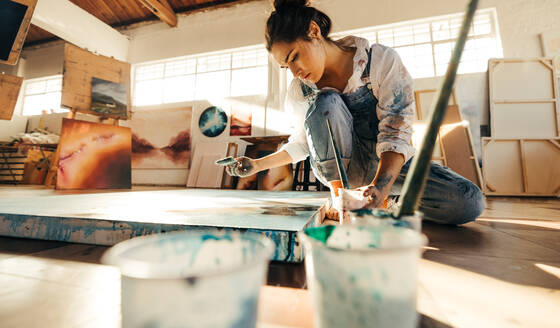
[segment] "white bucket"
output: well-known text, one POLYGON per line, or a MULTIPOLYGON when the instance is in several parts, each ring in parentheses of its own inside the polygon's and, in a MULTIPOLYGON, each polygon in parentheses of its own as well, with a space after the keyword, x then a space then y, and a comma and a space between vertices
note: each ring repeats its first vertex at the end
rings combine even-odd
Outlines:
POLYGON ((253 233, 228 232, 217 234, 198 232, 176 232, 135 238, 119 243, 107 251, 102 258, 102 263, 117 266, 121 271, 121 291, 122 327, 254 327, 256 323, 258 296, 260 288, 266 278, 267 264, 274 251, 274 244, 264 235, 253 233))
POLYGON ((306 254, 306 272, 313 303, 315 326, 324 328, 331 327, 388 327, 411 328, 416 327, 417 321, 416 303, 419 261, 422 247, 426 244, 427 238, 418 232, 405 227, 383 226, 366 226, 351 224, 346 225, 314 227, 298 233, 298 237, 304 242, 306 254))

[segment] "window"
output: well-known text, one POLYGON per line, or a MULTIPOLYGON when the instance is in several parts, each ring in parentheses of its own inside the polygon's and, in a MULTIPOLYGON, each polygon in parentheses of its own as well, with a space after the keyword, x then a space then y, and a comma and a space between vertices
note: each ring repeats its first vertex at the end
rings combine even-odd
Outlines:
POLYGON ((22 115, 26 116, 35 115, 39 115, 47 113, 54 113, 67 112, 68 110, 61 108, 61 98, 62 76, 60 75, 43 78, 26 80, 24 84, 24 89, 23 110, 22 115))
MULTIPOLYGON (((338 33, 336 36, 356 35, 367 39, 372 43, 379 43, 394 48, 398 53, 413 78, 418 78, 440 76, 445 74, 463 19, 463 14, 453 14, 455 15, 442 16, 425 19, 338 33)), ((488 59, 503 56, 501 44, 497 27, 496 11, 492 8, 477 11, 472 23, 458 70, 459 74, 466 73, 483 72, 487 70, 488 59)))
MULTIPOLYGON (((331 36, 335 39, 349 35, 355 35, 368 39, 371 44, 378 43, 394 48, 398 53, 413 78, 420 78, 440 76, 445 74, 451 55, 463 18, 463 14, 453 14, 455 15, 442 16, 419 20, 374 27, 337 33, 331 36)), ((486 72, 488 59, 503 56, 501 44, 497 27, 496 11, 492 8, 477 11, 472 24, 458 70, 458 74, 480 72, 486 72)), ((286 79, 289 85, 293 77, 288 70, 286 79)))
POLYGON ((135 106, 153 105, 221 97, 240 96, 266 94, 268 87, 268 55, 263 46, 256 46, 234 51, 222 52, 214 54, 189 57, 167 60, 154 63, 140 64, 135 67, 134 102, 135 106))

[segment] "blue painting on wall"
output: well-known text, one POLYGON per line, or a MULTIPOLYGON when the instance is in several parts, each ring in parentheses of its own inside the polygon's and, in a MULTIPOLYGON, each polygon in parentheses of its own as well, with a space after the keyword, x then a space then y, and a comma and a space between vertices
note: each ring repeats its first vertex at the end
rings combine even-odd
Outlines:
POLYGON ((200 116, 199 121, 199 127, 201 131, 205 136, 210 137, 215 137, 221 134, 225 129, 227 125, 228 119, 226 114, 223 109, 213 106, 204 110, 200 116))

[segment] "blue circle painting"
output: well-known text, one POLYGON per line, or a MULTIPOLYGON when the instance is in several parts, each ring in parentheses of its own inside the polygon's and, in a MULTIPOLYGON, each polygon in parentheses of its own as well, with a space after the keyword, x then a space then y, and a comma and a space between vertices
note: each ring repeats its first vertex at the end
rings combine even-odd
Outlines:
POLYGON ((215 137, 221 134, 225 129, 228 121, 226 113, 220 108, 215 106, 213 106, 204 110, 200 116, 199 121, 199 127, 201 131, 205 136, 210 137, 215 137))

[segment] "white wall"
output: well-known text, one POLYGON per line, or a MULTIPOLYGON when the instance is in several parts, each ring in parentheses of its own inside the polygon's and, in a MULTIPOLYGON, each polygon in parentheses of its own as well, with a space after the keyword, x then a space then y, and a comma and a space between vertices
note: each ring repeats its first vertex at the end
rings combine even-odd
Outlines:
MULTIPOLYGON (((130 38, 129 61, 134 64, 149 61, 247 46, 264 43, 264 27, 266 19, 271 11, 270 1, 264 0, 245 3, 215 10, 209 10, 187 15, 179 15, 178 28, 170 28, 163 22, 139 23, 122 30, 130 38)), ((348 30, 461 12, 465 9, 468 0, 378 0, 374 1, 358 0, 317 0, 313 3, 328 14, 333 20, 333 32, 348 30)), ((496 7, 504 57, 527 57, 542 56, 539 40, 539 33, 560 28, 560 0, 480 0, 479 9, 496 7)), ((475 144, 480 145, 478 125, 487 125, 488 119, 487 73, 482 73, 460 75, 455 86, 459 104, 464 115, 471 123, 475 144)), ((53 46, 44 46, 36 50, 24 51, 23 56, 27 59, 24 71, 26 78, 58 74, 62 71, 62 46, 55 43, 53 46)), ((266 116, 267 134, 276 134, 282 132, 285 120, 282 112, 278 110, 279 100, 276 93, 272 93, 266 103, 266 115, 263 110, 261 121, 266 116)), ((437 88, 442 78, 428 78, 415 80, 416 89, 437 88)), ((271 83, 277 83, 277 69, 271 68, 271 83)), ((257 101, 254 105, 258 107, 264 105, 257 101)), ((186 104, 165 105, 178 106, 186 104)))
POLYGON ((60 74, 63 74, 64 46, 65 42, 58 40, 46 44, 35 46, 29 49, 24 49, 20 57, 25 59, 19 70, 25 79, 31 79, 60 74))

